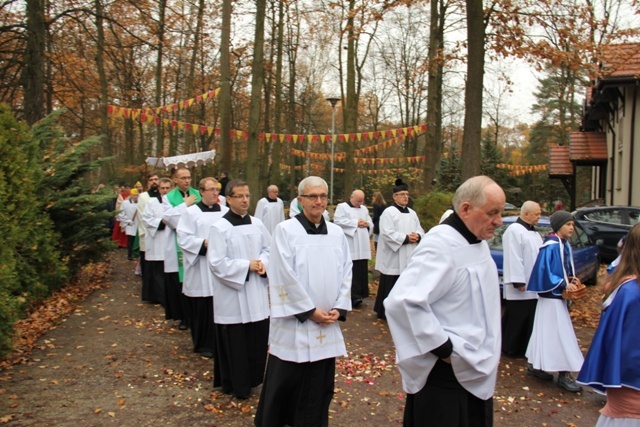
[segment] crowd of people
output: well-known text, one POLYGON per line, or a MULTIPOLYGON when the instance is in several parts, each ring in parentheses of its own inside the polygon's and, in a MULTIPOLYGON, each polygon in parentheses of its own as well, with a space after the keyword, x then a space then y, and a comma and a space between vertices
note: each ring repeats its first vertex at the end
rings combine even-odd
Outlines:
POLYGON ((248 183, 237 179, 206 177, 193 188, 189 169, 177 168, 168 179, 149 173, 145 190, 139 182, 132 188, 123 185, 116 188, 114 241, 128 250, 128 259, 139 259, 136 271, 142 278, 141 297, 144 302, 163 305, 166 319, 191 334, 194 352, 213 360, 213 386, 241 400, 259 392, 255 426, 326 426, 334 390, 335 358, 346 355, 346 345, 339 324, 369 296, 369 263, 372 258, 371 238, 376 248, 375 267, 381 276, 373 307, 378 318, 387 322, 396 350, 396 358, 406 396, 404 426, 492 426, 494 392, 500 355, 526 359, 527 373, 543 380, 552 380, 569 392, 582 392, 581 384, 606 393, 608 400, 597 426, 640 426, 640 343, 636 326, 640 318, 640 225, 631 230, 605 288, 602 319, 585 360, 579 347, 568 310, 566 293, 582 286, 574 271, 570 239, 574 228, 571 214, 559 208, 549 217, 553 233, 543 239, 535 227, 541 215, 540 204, 529 200, 522 205, 519 218, 504 232, 503 304, 500 295, 499 276, 487 242, 501 224, 506 195, 498 184, 485 175, 468 179, 457 189, 452 204, 438 225, 425 232, 412 205, 407 183, 397 179, 392 189, 393 203, 387 205, 380 191, 373 194, 371 216, 362 190, 354 189, 348 200, 337 205, 331 222, 327 182, 313 175, 302 180, 290 205, 288 220, 277 186, 271 185, 250 216, 251 194, 248 183))

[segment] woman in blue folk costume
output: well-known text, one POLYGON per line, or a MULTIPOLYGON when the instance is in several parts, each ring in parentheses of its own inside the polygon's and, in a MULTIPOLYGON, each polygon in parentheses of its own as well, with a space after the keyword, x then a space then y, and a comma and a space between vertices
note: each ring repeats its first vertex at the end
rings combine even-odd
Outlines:
POLYGON ((607 395, 607 401, 596 426, 601 427, 640 427, 640 282, 640 224, 636 224, 629 232, 620 261, 609 281, 605 284, 603 309, 598 327, 594 336, 584 364, 578 377, 579 382, 607 395))
POLYGON ((527 290, 538 293, 539 299, 536 308, 533 331, 525 355, 534 369, 550 372, 559 372, 557 382, 559 386, 571 392, 578 392, 582 390, 569 373, 579 371, 583 362, 583 356, 578 344, 569 313, 567 303, 562 296, 563 290, 576 290, 581 281, 576 277, 571 247, 568 241, 574 230, 574 219, 570 213, 560 210, 551 215, 550 221, 554 234, 548 235, 540 250, 531 274, 527 290))

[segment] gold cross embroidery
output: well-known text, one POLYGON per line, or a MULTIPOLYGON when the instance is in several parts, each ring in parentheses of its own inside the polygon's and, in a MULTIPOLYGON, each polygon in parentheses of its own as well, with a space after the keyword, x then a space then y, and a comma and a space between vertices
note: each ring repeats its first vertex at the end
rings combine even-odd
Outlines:
POLYGON ((321 330, 319 335, 315 338, 319 339, 321 344, 323 343, 323 339, 327 336, 323 334, 321 330))
POLYGON ((280 287, 281 291, 280 291, 279 295, 283 301, 284 303, 285 297, 289 294, 285 292, 283 287, 280 287))

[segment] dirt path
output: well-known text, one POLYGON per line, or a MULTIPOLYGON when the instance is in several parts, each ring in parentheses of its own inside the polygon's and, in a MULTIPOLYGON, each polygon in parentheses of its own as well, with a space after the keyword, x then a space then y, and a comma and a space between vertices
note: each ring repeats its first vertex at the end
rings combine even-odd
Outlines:
MULTIPOLYGON (((125 251, 119 250, 112 254, 111 286, 88 297, 69 318, 39 339, 37 347, 27 361, 0 372, 0 423, 12 426, 150 426, 173 425, 224 426, 251 426, 257 403, 257 395, 241 402, 212 390, 212 361, 193 354, 189 334, 164 321, 162 307, 140 303, 140 279, 133 275, 134 264, 127 261, 125 251)), ((360 309, 352 312, 343 327, 349 355, 338 360, 335 398, 331 408, 331 426, 352 426, 367 423, 372 426, 401 425, 404 398, 398 372, 394 364, 394 350, 386 324, 376 320, 371 311, 373 301, 370 297, 360 309)), ((495 426, 594 426, 604 399, 590 391, 579 394, 567 393, 553 384, 525 376, 525 361, 502 358, 495 403, 495 426)), ((593 329, 576 324, 577 333, 585 350, 593 333, 593 329)))

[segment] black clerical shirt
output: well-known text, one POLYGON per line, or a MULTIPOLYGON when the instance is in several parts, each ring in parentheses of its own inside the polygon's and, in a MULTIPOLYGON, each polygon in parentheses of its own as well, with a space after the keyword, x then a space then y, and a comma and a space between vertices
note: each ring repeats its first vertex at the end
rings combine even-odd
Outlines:
POLYGON ((307 233, 311 235, 324 234, 328 234, 327 226, 324 217, 321 217, 321 222, 317 225, 309 221, 304 214, 305 213, 301 213, 296 215, 295 219, 299 221, 304 228, 307 233))
POLYGON ((237 214, 231 210, 230 210, 222 217, 228 220, 233 226, 239 226, 244 225, 251 224, 251 218, 249 214, 245 214, 244 216, 237 214))

